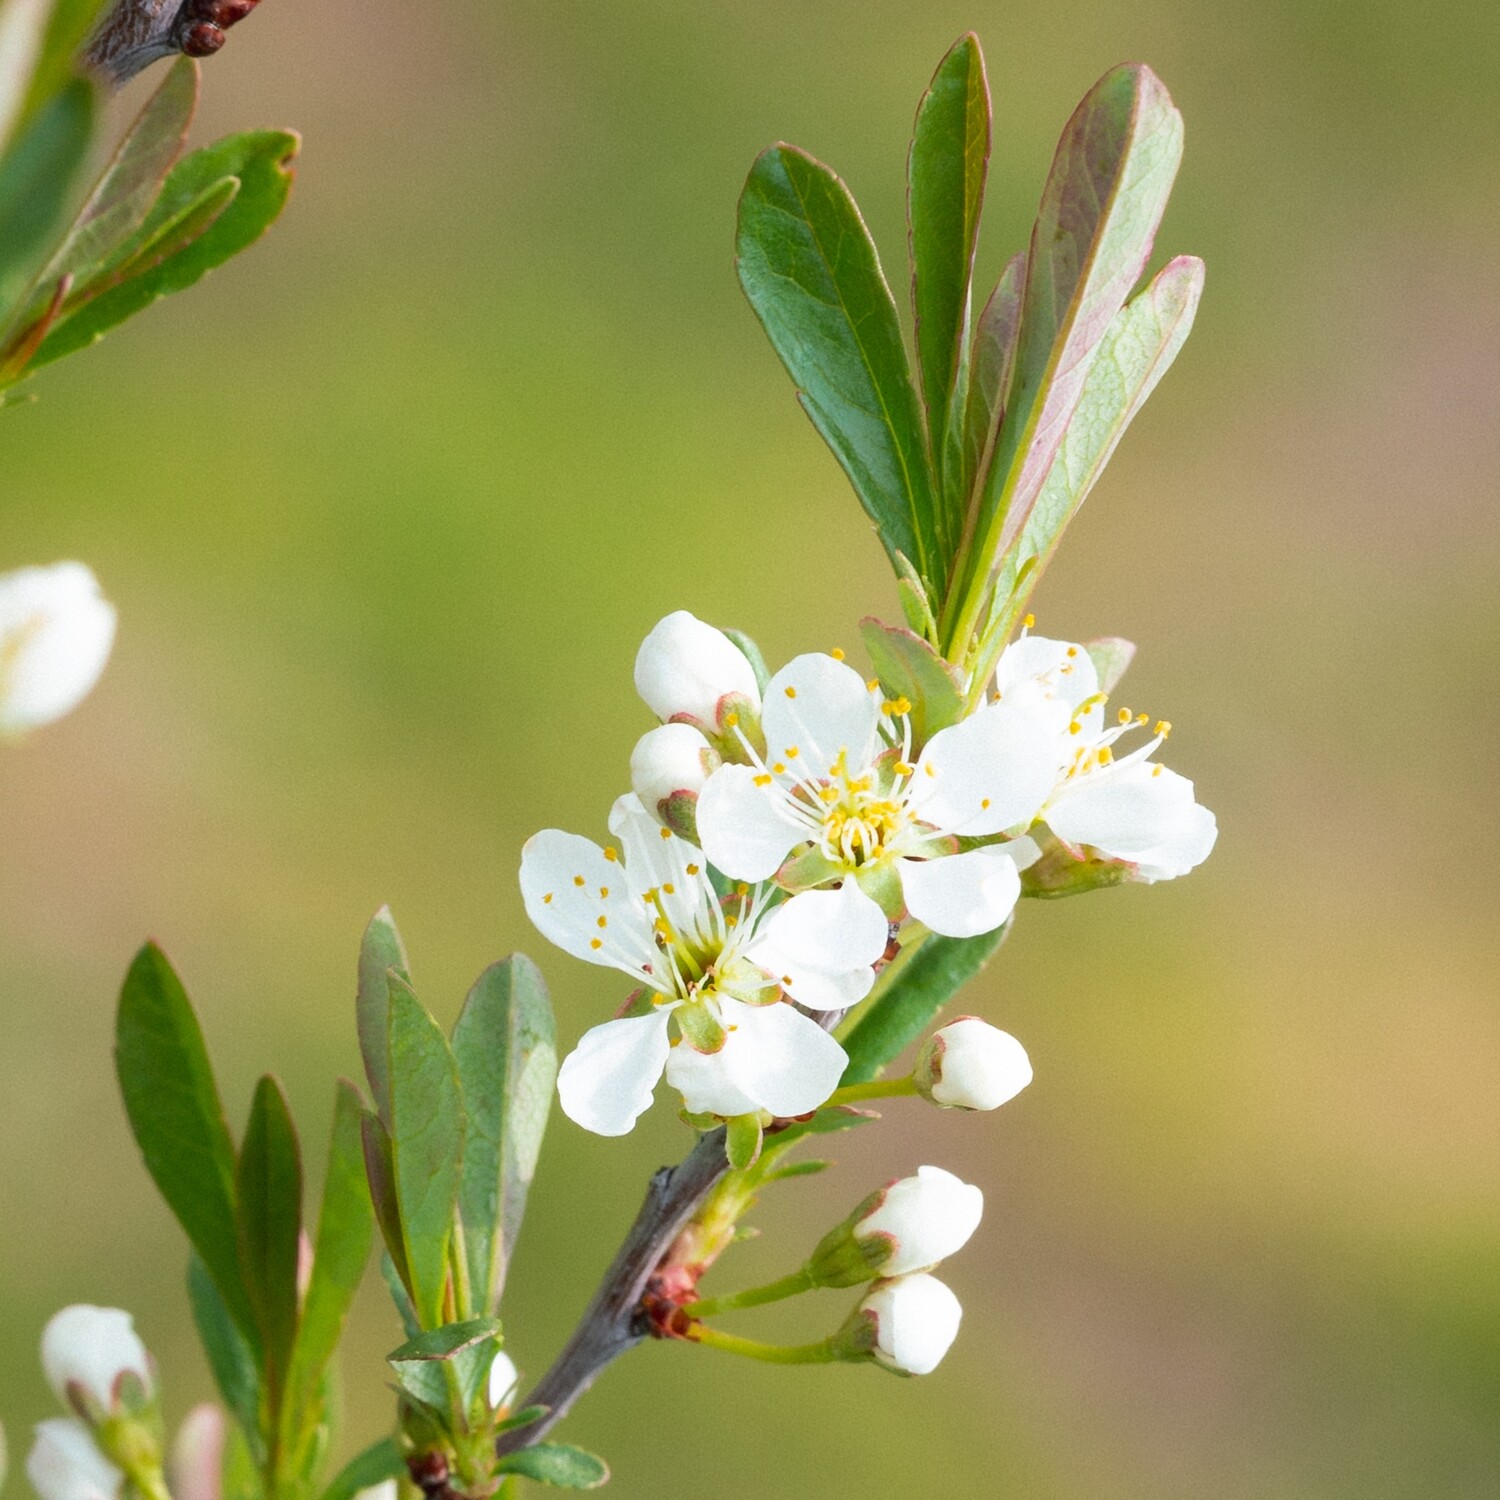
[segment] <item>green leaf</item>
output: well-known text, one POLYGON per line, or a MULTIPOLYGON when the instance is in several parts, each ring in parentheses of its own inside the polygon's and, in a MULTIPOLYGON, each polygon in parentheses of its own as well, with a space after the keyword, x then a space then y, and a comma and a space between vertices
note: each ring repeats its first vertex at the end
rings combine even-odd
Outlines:
POLYGON ((395 1195, 414 1305, 425 1328, 441 1326, 449 1271, 448 1260, 460 1180, 464 1119, 457 1067, 445 1036, 408 985, 392 972, 388 974, 392 1120, 391 1137, 395 1195))
POLYGON ((116 1027, 116 1068, 128 1118, 150 1175, 204 1262, 234 1320, 255 1346, 258 1342, 255 1320, 241 1279, 235 1205, 235 1152, 198 1023, 181 983, 160 948, 149 942, 135 957, 122 988, 116 1027))
POLYGON ((763 1132, 759 1116, 755 1114, 745 1114, 732 1117, 726 1121, 726 1155, 731 1167, 741 1171, 753 1164, 758 1158, 761 1151, 763 1132))
POLYGON ((244 1433, 260 1463, 265 1451, 259 1421, 259 1378, 253 1352, 230 1315, 209 1272, 196 1252, 189 1258, 188 1289, 194 1320, 220 1395, 244 1433))
POLYGON ((944 473, 950 410, 961 419, 966 387, 972 276, 991 142, 991 104, 979 39, 971 33, 959 39, 940 64, 918 109, 908 165, 908 219, 913 267, 912 292, 918 362, 938 480, 943 563, 952 561, 960 538, 966 492, 960 489, 961 475, 944 473))
POLYGON ((363 935, 359 957, 356 1008, 357 1027, 365 1069, 377 1113, 388 1129, 390 1124, 389 993, 387 974, 392 971, 407 984, 412 982, 405 948, 389 907, 383 905, 370 920, 363 935))
POLYGON ((535 963, 519 953, 487 968, 471 989, 453 1032, 452 1048, 462 1091, 466 1124, 460 1204, 474 1307, 492 1314, 498 1309, 506 1272, 521 1223, 548 1118, 557 1068, 555 1024, 545 982, 535 963))
POLYGON ((384 1438, 376 1442, 349 1461, 323 1492, 320 1500, 352 1500, 359 1491, 373 1487, 388 1479, 404 1477, 406 1471, 403 1454, 394 1439, 384 1438))
POLYGON ((889 554, 904 553, 930 585, 941 569, 927 439, 904 348, 896 308, 872 242, 848 189, 831 170, 795 147, 776 144, 762 153, 752 168, 738 207, 737 264, 740 283, 798 389, 805 410, 844 468, 889 554))
POLYGON ((502 1458, 496 1467, 498 1472, 519 1475, 550 1486, 575 1489, 592 1489, 605 1485, 611 1472, 601 1459, 575 1446, 543 1443, 519 1450, 502 1458))
POLYGON ((1076 408, 1017 546, 1009 551, 1000 572, 1000 589, 1009 589, 1020 567, 1030 558, 1038 559, 1025 588, 1014 591, 1009 611, 1017 619, 1066 528, 1094 486, 1122 436, 1174 360, 1191 332, 1203 288, 1204 264, 1193 256, 1176 257, 1116 316, 1099 345, 1076 408))
POLYGON ((976 477, 982 472, 988 447, 999 425, 1013 372, 1027 257, 1023 251, 1011 259, 984 308, 975 329, 972 344, 964 419, 959 437, 962 453, 948 463, 957 464, 961 475, 960 490, 966 498, 971 495, 976 477))
POLYGON ((0 331, 10 322, 13 306, 57 226, 88 153, 98 112, 98 91, 91 82, 78 78, 47 103, 0 161, 0 331))
POLYGON ((1009 928, 1009 922, 995 931, 970 938, 928 937, 891 967, 889 979, 859 1013, 859 1020, 841 1040, 849 1059, 842 1081, 843 1085, 872 1081, 921 1034, 961 987, 974 978, 999 948, 1009 928))
POLYGON ((481 1341, 500 1336, 502 1329, 499 1321, 492 1318, 477 1318, 449 1324, 418 1334, 387 1356, 388 1362, 397 1363, 412 1361, 446 1361, 481 1341))
POLYGON ((165 296, 187 289, 209 272, 257 240, 282 212, 292 183, 291 163, 299 149, 300 139, 291 132, 264 131, 235 135, 185 157, 170 173, 157 202, 133 245, 122 248, 121 283, 87 301, 49 333, 31 363, 35 369, 95 342, 114 327, 165 296), (227 177, 241 184, 231 203, 210 222, 205 232, 173 254, 136 274, 130 274, 130 257, 227 177))
POLYGON ((29 118, 66 85, 77 69, 77 55, 98 19, 114 0, 43 0, 39 4, 21 0, 20 9, 44 10, 49 13, 41 53, 34 70, 22 118, 29 118))
POLYGON ((1120 637, 1103 637, 1084 643, 1084 648, 1095 666, 1101 693, 1111 694, 1128 668, 1136 652, 1135 644, 1120 637))
POLYGON ((865 646, 878 678, 890 697, 905 696, 910 703, 914 750, 920 750, 935 733, 958 722, 964 715, 964 698, 954 671, 927 643, 912 631, 889 625, 871 617, 862 621, 860 627, 865 646))
POLYGON ((21 118, 33 77, 41 61, 54 0, 0 0, 0 151, 4 150, 21 118))
POLYGON ((367 1110, 361 1113, 361 1140, 367 1181, 375 1219, 385 1243, 392 1272, 409 1297, 412 1283, 402 1232, 399 1206, 396 1195, 394 1155, 390 1136, 377 1115, 367 1110))
POLYGON ((501 1324, 495 1319, 481 1318, 450 1324, 416 1336, 386 1357, 404 1391, 438 1412, 449 1411, 454 1397, 441 1365, 449 1365, 457 1379, 460 1416, 473 1406, 480 1392, 485 1389, 494 1359, 501 1346, 501 1324))
POLYGON ((276 1079, 263 1075, 256 1088, 237 1172, 237 1219, 241 1274, 259 1329, 271 1421, 278 1415, 298 1319, 297 1280, 302 1202, 302 1176, 299 1144, 287 1101, 276 1079))
POLYGON ((747 659, 750 663, 760 690, 763 695, 770 678, 771 674, 760 649, 755 641, 746 633, 730 628, 724 628, 722 632, 728 637, 747 659))
POLYGON ((767 1137, 765 1148, 766 1157, 778 1156, 791 1146, 807 1137, 840 1132, 874 1122, 880 1118, 878 1112, 849 1105, 825 1105, 807 1119, 794 1121, 767 1137))
POLYGON ((1065 129, 1051 169, 1031 241, 1013 381, 1000 430, 980 490, 972 541, 945 622, 952 647, 982 609, 985 580, 1022 532, 1076 408, 1099 345, 1144 269, 1182 154, 1182 120, 1160 80, 1145 65, 1131 64, 1111 69, 1087 95, 1065 129))
POLYGON ((369 1256, 373 1232, 373 1213, 365 1175, 361 1129, 362 1106, 357 1090, 348 1081, 339 1080, 313 1263, 291 1363, 285 1412, 293 1425, 286 1438, 292 1449, 299 1446, 321 1405, 319 1395, 369 1256))

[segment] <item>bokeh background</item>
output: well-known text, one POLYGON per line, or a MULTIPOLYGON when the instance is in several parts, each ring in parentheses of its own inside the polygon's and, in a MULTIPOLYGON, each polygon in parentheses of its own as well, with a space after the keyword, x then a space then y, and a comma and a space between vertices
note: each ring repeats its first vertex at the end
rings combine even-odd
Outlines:
MULTIPOLYGON (((1486 4, 1279 0, 762 1, 758 4, 270 0, 211 64, 200 135, 254 124, 299 125, 308 142, 291 212, 255 252, 37 383, 38 405, 0 414, 0 567, 77 554, 96 566, 124 620, 114 664, 86 709, 0 762, 0 1408, 15 1437, 50 1408, 31 1353, 46 1313, 68 1299, 127 1304, 159 1356, 174 1412, 209 1390, 179 1289, 184 1247, 129 1142, 109 1064, 113 996, 130 954, 148 932, 166 944, 197 998, 237 1121, 259 1069, 283 1076, 310 1141, 323 1138, 335 1072, 358 1072, 350 1009, 357 936, 377 903, 395 906, 425 999, 447 1019, 484 963, 523 944, 545 963, 569 1041, 616 1003, 615 987, 527 931, 514 883, 519 843, 541 825, 598 831, 646 716, 629 687, 635 645, 658 615, 678 605, 758 634, 771 657, 854 641, 858 616, 896 608, 878 549, 737 289, 730 262, 735 194, 757 149, 785 137, 836 164, 865 206, 893 279, 904 279, 901 183, 911 111, 937 57, 969 25, 985 39, 999 119, 983 259, 990 275, 1026 234, 1057 132, 1105 67, 1138 56, 1162 73, 1188 120, 1188 156, 1157 253, 1199 252, 1211 271, 1198 330, 1081 517, 1036 602, 1043 632, 1141 641, 1128 699, 1176 722, 1170 757, 1221 816, 1220 849, 1189 881, 1025 908, 1017 935, 968 1003, 1027 1041, 1038 1083, 999 1115, 956 1119, 911 1105, 841 1145, 841 1173, 783 1190, 718 1286, 776 1275, 875 1180, 936 1160, 984 1185, 984 1233, 946 1272, 967 1306, 964 1336, 939 1374, 914 1383, 853 1369, 776 1372, 686 1347, 650 1346, 613 1371, 577 1411, 570 1433, 611 1458, 619 1498, 931 1496, 1041 1500, 1463 1500, 1500 1494, 1500 1017, 1496 1013, 1497 631, 1500 33, 1486 4)), ((624 1143, 598 1142, 556 1117, 507 1306, 513 1351, 536 1374, 560 1344, 654 1168, 686 1145, 666 1110, 624 1143)), ((399 1334, 377 1284, 363 1294, 346 1360, 350 1451, 387 1420, 379 1360, 399 1334)), ((832 1326, 842 1293, 743 1327, 832 1326)))

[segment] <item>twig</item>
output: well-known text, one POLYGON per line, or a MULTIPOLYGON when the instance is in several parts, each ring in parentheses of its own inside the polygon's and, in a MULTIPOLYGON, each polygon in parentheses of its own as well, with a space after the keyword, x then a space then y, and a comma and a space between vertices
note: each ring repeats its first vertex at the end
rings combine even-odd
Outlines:
POLYGON ((503 1435, 497 1447, 502 1454, 532 1445, 545 1436, 612 1361, 642 1341, 649 1331, 641 1305, 649 1280, 685 1225, 728 1169, 723 1127, 704 1135, 693 1150, 677 1167, 664 1167, 653 1175, 644 1203, 630 1231, 578 1325, 549 1371, 523 1401, 525 1406, 542 1405, 549 1410, 538 1422, 503 1435))
POLYGON ((226 32, 256 8, 260 0, 119 0, 85 48, 83 60, 118 88, 153 62, 179 53, 204 58, 218 51, 225 44, 226 32))

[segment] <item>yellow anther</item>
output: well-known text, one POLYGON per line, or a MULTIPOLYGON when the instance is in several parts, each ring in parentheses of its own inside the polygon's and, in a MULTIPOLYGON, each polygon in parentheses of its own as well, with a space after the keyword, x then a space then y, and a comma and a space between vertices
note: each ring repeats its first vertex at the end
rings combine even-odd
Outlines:
POLYGON ((1111 763, 1113 758, 1111 749, 1107 746, 1102 746, 1097 753, 1097 761, 1100 766, 1105 766, 1111 763))
POLYGON ((772 768, 775 773, 779 775, 785 773, 786 769, 785 764, 777 762, 772 768))
POLYGON ((753 784, 758 787, 765 787, 772 784, 773 778, 770 774, 757 774, 753 779, 753 784))
POLYGON ((602 940, 597 938, 593 938, 590 943, 591 949, 596 950, 602 948, 602 940))
POLYGON ((836 788, 830 787, 824 787, 819 792, 819 796, 821 800, 828 804, 836 803, 839 799, 841 794, 836 788))
POLYGON ((605 847, 603 853, 606 860, 610 862, 616 862, 618 859, 618 852, 612 847, 605 847))
POLYGON ((543 896, 544 904, 551 904, 554 898, 552 893, 548 893, 543 896))
POLYGON ((915 770, 914 766, 904 761, 897 761, 893 768, 897 775, 906 776, 914 775, 915 770))
POLYGON ((663 841, 670 840, 673 836, 671 830, 665 827, 660 830, 660 836, 663 841))
POLYGON ((1023 629, 1030 629, 1035 627, 1035 618, 1034 614, 1029 613, 1023 618, 1023 629))
POLYGON ((797 695, 797 692, 794 686, 789 685, 785 689, 785 696, 790 699, 795 699, 797 695))
POLYGON ((727 929, 732 930, 738 927, 738 918, 734 916, 727 916, 725 920, 727 929))
POLYGON ((925 769, 927 776, 935 778, 936 774, 934 766, 930 763, 925 764, 925 769))
POLYGON ((799 754, 799 749, 796 745, 787 747, 784 752, 787 759, 796 759, 799 754))
POLYGON ((686 866, 686 873, 691 877, 696 877, 700 872, 700 867, 695 863, 691 863, 686 866))
POLYGON ((675 886, 669 882, 663 884, 661 889, 664 894, 670 896, 675 894, 675 886))
POLYGON ((732 728, 737 726, 739 722, 739 716, 737 712, 731 712, 726 715, 724 720, 726 727, 732 728))
POLYGON ((574 881, 575 886, 581 888, 586 884, 584 876, 575 874, 574 881))
POLYGON ((841 662, 845 660, 845 654, 843 650, 839 648, 834 648, 830 653, 834 660, 841 662))
POLYGON ((987 810, 991 804, 991 799, 985 797, 981 802, 981 810, 987 810))
POLYGON ((901 715, 911 713, 912 705, 908 698, 903 695, 887 701, 882 704, 882 712, 891 715, 901 715))
POLYGON ((1152 770, 1152 776, 1159 776, 1164 768, 1160 765, 1153 765, 1152 770))
POLYGON ((1078 648, 1071 646, 1067 648, 1066 655, 1069 658, 1076 658, 1078 654, 1078 648))
POLYGON ((1143 713, 1136 715, 1135 722, 1138 725, 1143 725, 1149 722, 1149 715, 1143 713))
POLYGON ((784 975, 780 977, 782 985, 789 988, 794 982, 792 976, 784 975))
POLYGON ((1119 724, 1124 725, 1129 724, 1133 717, 1131 712, 1128 708, 1122 707, 1118 712, 1117 716, 1119 724))
POLYGON ((1170 735, 1172 727, 1171 722, 1164 720, 1158 720, 1154 729, 1154 733, 1164 738, 1170 735))
POLYGON ((601 929, 607 928, 608 922, 607 916, 601 915, 597 920, 597 926, 601 929))
POLYGON ((670 936, 670 925, 664 918, 658 917, 653 923, 653 930, 664 936, 670 936))
POLYGON ((736 895, 745 896, 749 894, 749 884, 741 882, 736 885, 736 895))
POLYGON ((878 679, 871 679, 866 682, 867 691, 874 693, 879 690, 879 683, 878 679))
POLYGON ((606 899, 609 897, 610 891, 607 886, 601 886, 599 889, 601 899, 606 899))
POLYGON ((1069 726, 1069 733, 1075 735, 1081 733, 1081 723, 1075 719, 1069 726))

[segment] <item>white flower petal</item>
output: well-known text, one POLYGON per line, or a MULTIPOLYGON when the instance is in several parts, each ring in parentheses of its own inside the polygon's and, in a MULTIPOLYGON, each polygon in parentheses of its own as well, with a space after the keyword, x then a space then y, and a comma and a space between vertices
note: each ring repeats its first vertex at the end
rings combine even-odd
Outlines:
POLYGON ((116 628, 116 611, 104 598, 92 572, 82 563, 66 562, 47 567, 30 567, 0 576, 0 736, 16 734, 50 723, 74 709, 98 682, 111 651, 116 628))
POLYGON ((690 934, 707 930, 709 906, 719 901, 707 873, 703 852, 666 828, 648 812, 637 795, 629 792, 616 800, 609 815, 609 830, 621 841, 626 884, 645 922, 651 922, 656 914, 654 905, 648 908, 643 900, 646 891, 654 891, 674 929, 690 934))
POLYGON ((756 786, 757 771, 745 766, 723 766, 711 775, 697 803, 698 832, 707 860, 731 879, 760 882, 773 876, 792 849, 808 837, 807 830, 785 811, 782 793, 774 786, 756 786))
POLYGON ((820 1107, 837 1087, 848 1060, 843 1048, 823 1028, 784 1001, 756 1007, 725 999, 720 1001, 729 1037, 724 1050, 729 1077, 743 1094, 777 1117, 793 1117, 820 1107))
POLYGON ((1110 772, 1082 777, 1064 789, 1046 815, 1048 824, 1059 838, 1073 845, 1091 847, 1107 857, 1140 866, 1142 879, 1165 879, 1184 874, 1208 856, 1217 835, 1212 813, 1195 803, 1192 782, 1167 768, 1140 761, 1110 772))
POLYGON ((915 774, 912 805, 920 817, 943 831, 977 836, 992 834, 1033 819, 1055 787, 1061 757, 1060 736, 1066 729, 1069 708, 1059 703, 1040 703, 1024 706, 1001 703, 988 706, 961 723, 939 732, 925 747, 915 774))
POLYGON ((27 1475, 40 1500, 113 1500, 120 1493, 125 1476, 101 1452, 88 1428, 81 1421, 71 1418, 53 1418, 37 1424, 34 1443, 27 1460, 27 1475))
POLYGON ((905 859, 898 866, 909 914, 937 934, 953 937, 968 937, 995 930, 1009 917, 1020 895, 1021 884, 1016 862, 1001 845, 923 861, 905 859))
POLYGON ((650 981, 657 954, 649 915, 642 903, 633 897, 621 861, 607 859, 603 850, 585 838, 556 830, 543 830, 528 840, 523 848, 520 881, 527 916, 545 937, 570 955, 595 964, 617 968, 639 981, 650 981))
POLYGON ((562 1110, 579 1125, 601 1136, 626 1135, 652 1101, 652 1094, 666 1064, 670 1048, 668 1038, 669 1008, 663 1007, 646 1016, 613 1020, 590 1029, 563 1063, 556 1082, 562 1110))
POLYGON ((1055 640, 1028 634, 1007 646, 996 668, 995 685, 1002 701, 1023 700, 1032 696, 1056 697, 1071 709, 1099 692, 1097 669, 1085 648, 1077 643, 1055 640))
POLYGON ((732 693, 759 704, 759 692, 753 668, 744 653, 722 632, 681 609, 663 618, 646 637, 637 655, 634 673, 636 689, 648 706, 664 721, 684 713, 708 725, 714 724, 720 698, 732 693))
POLYGON ((865 766, 877 752, 880 698, 852 668, 823 653, 809 653, 792 659, 768 683, 762 720, 769 762, 784 760, 794 748, 803 774, 818 776, 825 775, 843 750, 852 771, 865 766))
POLYGON ((887 1236, 894 1250, 880 1268, 883 1277, 895 1277, 931 1268, 959 1251, 976 1231, 983 1214, 983 1192, 940 1167, 922 1166, 914 1176, 901 1179, 887 1187, 877 1207, 856 1224, 853 1231, 858 1240, 879 1234, 887 1236))
POLYGON ((875 1314, 877 1328, 875 1357, 882 1363, 909 1375, 929 1374, 939 1364, 955 1340, 963 1312, 957 1297, 945 1284, 924 1272, 877 1283, 860 1307, 875 1314))
POLYGON ((519 1382, 519 1374, 511 1357, 502 1349, 496 1353, 491 1364, 487 1385, 487 1396, 490 1407, 496 1409, 509 1404, 516 1393, 519 1382))
POLYGON ((889 939, 889 925, 878 904, 850 878, 833 890, 803 892, 792 897, 771 912, 750 955, 763 951, 789 961, 831 971, 868 967, 880 959, 889 939))
POLYGON ((675 722, 660 725, 644 734, 637 743, 630 757, 631 782, 634 791, 648 810, 655 813, 660 803, 676 794, 698 795, 711 772, 721 763, 720 757, 701 732, 690 724, 675 722))
POLYGON ((730 1076, 727 1065, 730 1040, 716 1053, 704 1055, 684 1040, 672 1048, 666 1066, 667 1083, 682 1094, 685 1108, 691 1113, 710 1113, 726 1118, 759 1111, 760 1105, 738 1088, 730 1076))
POLYGON ((123 1309, 76 1304, 61 1309, 47 1323, 41 1338, 41 1360, 46 1378, 60 1401, 67 1402, 67 1386, 73 1382, 83 1387, 105 1411, 112 1409, 114 1382, 123 1371, 134 1371, 149 1392, 153 1386, 150 1358, 135 1329, 131 1315, 123 1309))

